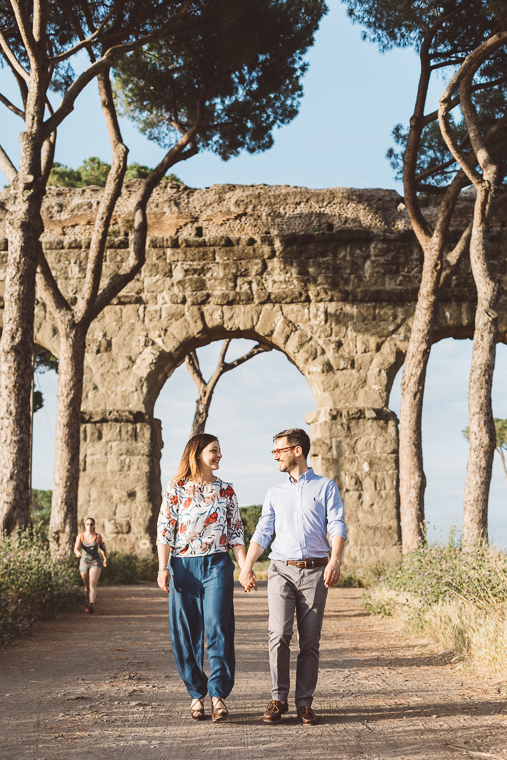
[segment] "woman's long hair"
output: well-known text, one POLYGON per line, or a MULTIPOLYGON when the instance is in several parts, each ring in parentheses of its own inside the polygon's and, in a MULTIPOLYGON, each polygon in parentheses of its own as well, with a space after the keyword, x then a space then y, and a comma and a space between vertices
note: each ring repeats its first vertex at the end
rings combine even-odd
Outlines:
POLYGON ((204 433, 192 436, 187 443, 184 450, 177 472, 173 479, 174 481, 191 480, 200 483, 201 475, 198 463, 198 458, 205 448, 214 441, 218 441, 216 436, 204 433))

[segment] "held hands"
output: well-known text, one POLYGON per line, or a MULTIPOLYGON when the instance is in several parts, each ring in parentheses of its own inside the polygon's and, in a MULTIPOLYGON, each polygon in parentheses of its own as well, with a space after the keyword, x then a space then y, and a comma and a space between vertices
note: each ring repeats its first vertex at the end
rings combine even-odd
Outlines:
POLYGON ((338 583, 340 576, 340 560, 334 560, 332 557, 325 569, 324 576, 324 585, 328 588, 332 587, 338 583))
POLYGON ((243 568, 240 574, 238 579, 241 584, 244 588, 245 592, 250 592, 253 588, 253 590, 257 591, 256 576, 252 569, 243 568))
POLYGON ((169 593, 170 572, 166 569, 158 573, 157 577, 157 581, 159 588, 169 593))

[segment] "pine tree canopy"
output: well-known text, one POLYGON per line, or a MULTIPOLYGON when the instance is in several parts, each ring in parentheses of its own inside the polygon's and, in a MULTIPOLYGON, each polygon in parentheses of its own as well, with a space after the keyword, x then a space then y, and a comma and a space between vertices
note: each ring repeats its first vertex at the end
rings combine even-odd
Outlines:
POLYGON ((245 149, 251 153, 269 149, 273 143, 272 129, 289 122, 296 116, 303 91, 302 80, 307 68, 304 56, 313 43, 318 24, 327 9, 323 0, 251 0, 239 3, 234 0, 198 3, 186 19, 187 32, 161 39, 124 57, 115 67, 115 91, 123 113, 135 122, 142 133, 167 148, 194 125, 198 125, 194 148, 211 150, 225 160, 245 149))

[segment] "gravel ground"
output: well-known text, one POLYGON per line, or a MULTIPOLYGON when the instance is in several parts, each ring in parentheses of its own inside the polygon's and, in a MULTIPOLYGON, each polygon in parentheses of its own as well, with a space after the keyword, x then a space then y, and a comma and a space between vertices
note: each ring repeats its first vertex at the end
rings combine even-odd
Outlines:
POLYGON ((328 598, 321 649, 321 670, 314 705, 321 719, 319 726, 302 726, 296 722, 294 703, 280 725, 268 726, 260 719, 269 699, 270 683, 267 650, 267 606, 266 583, 261 581, 259 592, 247 595, 237 586, 236 599, 238 668, 236 686, 228 701, 230 720, 224 724, 211 724, 207 702, 207 720, 196 724, 189 716, 189 700, 173 662, 167 623, 167 597, 153 584, 100 588, 95 616, 87 616, 80 610, 36 626, 33 635, 0 650, 0 756, 1 760, 104 758, 108 760, 207 760, 213 754, 224 760, 320 760, 324 758, 350 760, 442 760, 473 757, 507 760, 507 702, 495 684, 480 682, 430 644, 398 631, 395 623, 366 616, 360 606, 361 590, 333 588, 328 598))

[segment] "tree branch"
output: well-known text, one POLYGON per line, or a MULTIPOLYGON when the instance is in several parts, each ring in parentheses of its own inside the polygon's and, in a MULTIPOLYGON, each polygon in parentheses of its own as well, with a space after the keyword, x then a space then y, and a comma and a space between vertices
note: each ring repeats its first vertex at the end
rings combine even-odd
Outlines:
POLYGON ((0 32, 0 46, 4 54, 5 59, 10 65, 12 70, 20 76, 25 82, 29 82, 30 78, 30 75, 20 63, 11 49, 7 41, 3 32, 0 32))
POLYGON ((42 183, 45 188, 53 165, 54 160, 56 140, 57 135, 56 130, 44 141, 43 146, 41 160, 41 173, 42 183))
MULTIPOLYGON (((112 16, 116 9, 113 5, 113 7, 95 31, 88 37, 83 39, 68 50, 56 56, 49 58, 49 62, 56 65, 66 60, 85 47, 89 47, 96 40, 112 16)), ((68 13, 79 37, 79 32, 83 32, 82 28, 78 23, 74 13, 70 9, 68 13)), ((105 40, 101 40, 103 43, 105 40)))
POLYGON ((403 181, 405 202, 412 227, 421 246, 425 250, 431 239, 431 231, 429 225, 424 216, 417 195, 417 185, 415 178, 417 163, 422 131, 424 127, 424 110, 431 73, 429 58, 429 51, 434 35, 426 34, 420 49, 421 70, 413 116, 411 118, 406 148, 404 154, 403 181))
POLYGON ((17 176, 17 171, 14 165, 2 147, 0 145, 0 166, 10 185, 15 180, 17 176))
POLYGON ((120 271, 113 276, 98 295, 90 315, 93 320, 131 280, 144 264, 147 232, 147 226, 146 207, 154 188, 166 173, 169 168, 180 161, 187 159, 198 152, 198 148, 191 145, 198 127, 194 125, 168 152, 157 166, 143 182, 142 187, 135 204, 134 213, 134 226, 129 257, 120 271))
POLYGON ((257 355, 264 352, 268 352, 273 349, 262 344, 258 344, 253 348, 246 354, 230 363, 226 363, 224 368, 223 373, 227 372, 239 366, 252 358, 257 355))
MULTIPOLYGON (((54 160, 56 140, 57 135, 56 130, 44 141, 41 159, 41 173, 42 183, 44 187, 46 186, 54 160)), ((51 114, 53 111, 51 104, 47 99, 46 105, 51 114)))
POLYGON ((33 5, 33 14, 32 31, 34 42, 39 50, 39 46, 38 43, 43 42, 46 35, 47 11, 47 0, 34 0, 33 5))
POLYGON ((441 131, 450 151, 472 183, 477 186, 482 182, 481 176, 469 163, 468 158, 460 148, 455 139, 451 129, 449 115, 454 91, 459 87, 460 89, 461 105, 467 124, 472 147, 476 154, 478 162, 482 169, 484 160, 488 160, 489 154, 477 124, 477 113, 471 101, 471 82, 476 72, 486 59, 507 42, 507 32, 501 32, 489 38, 471 53, 454 76, 440 99, 438 115, 441 131), (463 103, 464 95, 469 102, 463 103), (465 89, 461 89, 462 82, 465 89), (481 153, 480 157, 477 151, 481 153))
POLYGON ((469 245, 473 224, 472 220, 462 234, 457 244, 444 258, 443 267, 440 284, 442 288, 449 279, 469 245))
POLYGON ((73 109, 76 98, 84 88, 94 77, 108 69, 113 65, 117 57, 143 46, 154 40, 163 36, 184 17, 193 0, 186 0, 185 5, 166 25, 155 32, 147 34, 140 38, 131 42, 114 45, 107 50, 103 56, 89 67, 74 81, 65 94, 58 109, 50 119, 46 121, 44 126, 46 135, 53 131, 73 109))
POLYGON ((17 107, 0 92, 0 100, 7 108, 20 117, 24 119, 25 115, 24 111, 23 111, 17 107))
MULTIPOLYGON (((471 92, 475 92, 492 87, 494 87, 507 82, 507 75, 505 76, 499 77, 495 80, 491 80, 486 82, 479 82, 471 87, 471 92)), ((424 122, 425 126, 430 123, 438 119, 438 109, 424 117, 424 122)), ((461 97, 458 93, 449 103, 449 110, 453 110, 456 106, 460 104, 461 97)))
POLYGON ((205 394, 206 384, 201 371, 196 351, 194 350, 189 353, 185 358, 185 365, 197 387, 199 394, 199 398, 205 394))
POLYGON ((113 161, 100 202, 93 230, 84 284, 75 311, 77 321, 88 320, 93 309, 100 285, 103 261, 109 227, 113 211, 121 192, 124 177, 127 166, 128 149, 123 143, 115 109, 111 85, 108 72, 97 75, 102 108, 111 144, 113 155, 113 161))
MULTIPOLYGON (((29 19, 22 4, 17 0, 9 0, 12 7, 23 42, 33 69, 42 62, 43 55, 39 47, 33 34, 29 19)), ((41 13, 34 8, 34 24, 36 14, 41 20, 41 13)), ((35 0, 35 6, 40 8, 40 1, 44 3, 48 0, 35 0)))
POLYGON ((44 301, 58 323, 62 314, 65 313, 69 315, 72 313, 72 309, 60 290, 42 249, 42 247, 39 243, 37 278, 37 283, 44 301))

